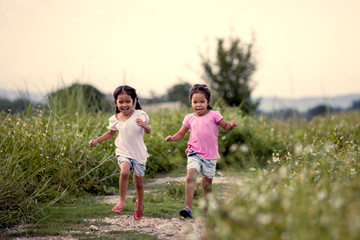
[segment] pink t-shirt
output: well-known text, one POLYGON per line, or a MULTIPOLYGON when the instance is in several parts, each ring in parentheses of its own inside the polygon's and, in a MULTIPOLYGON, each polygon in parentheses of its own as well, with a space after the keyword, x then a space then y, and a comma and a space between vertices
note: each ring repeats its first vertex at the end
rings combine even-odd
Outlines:
POLYGON ((188 153, 188 151, 194 151, 201 157, 208 160, 214 159, 218 159, 220 156, 218 152, 218 122, 223 119, 222 115, 217 111, 209 111, 205 116, 197 117, 194 113, 186 115, 184 119, 182 124, 190 130, 190 135, 188 143, 188 147, 185 152, 188 153))

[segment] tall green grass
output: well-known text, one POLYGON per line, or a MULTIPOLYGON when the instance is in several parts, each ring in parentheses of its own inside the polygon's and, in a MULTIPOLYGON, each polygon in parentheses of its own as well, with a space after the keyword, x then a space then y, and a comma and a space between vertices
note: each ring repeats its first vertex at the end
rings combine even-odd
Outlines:
MULTIPOLYGON (((90 139, 97 137, 107 131, 108 119, 113 113, 93 113, 89 112, 69 114, 69 110, 57 111, 49 110, 45 109, 33 109, 33 114, 18 114, 12 115, 6 112, 0 112, 0 159, 1 163, 0 172, 0 227, 7 227, 17 223, 32 220, 42 213, 43 208, 68 195, 78 195, 86 193, 95 194, 105 194, 117 191, 119 171, 115 157, 114 139, 100 143, 94 148, 89 148, 88 143, 90 139)), ((275 133, 270 130, 271 126, 260 120, 250 117, 241 117, 238 111, 224 110, 224 117, 228 120, 235 119, 241 124, 231 132, 220 130, 219 149, 223 157, 219 162, 219 168, 242 168, 250 163, 263 165, 271 156, 272 151, 275 147, 280 152, 284 151, 275 133), (270 133, 272 140, 267 139, 270 133)), ((187 146, 188 136, 176 143, 164 143, 165 137, 178 131, 184 117, 190 110, 185 108, 178 110, 164 110, 153 113, 149 112, 152 133, 144 137, 150 155, 147 165, 146 176, 150 177, 160 173, 169 173, 174 170, 186 171, 186 157, 184 152, 187 146)))
POLYGON ((20 222, 29 220, 42 212, 43 207, 54 202, 59 198, 69 193, 74 194, 80 194, 86 192, 95 193, 99 192, 99 186, 116 184, 117 180, 107 177, 117 175, 117 166, 113 161, 113 150, 110 142, 103 144, 101 148, 90 151, 87 145, 89 137, 99 133, 103 126, 100 115, 94 115, 90 118, 74 114, 74 116, 60 116, 49 112, 45 113, 39 109, 33 116, 13 115, 0 111, 0 159, 1 163, 0 172, 0 227, 6 227, 20 222))
POLYGON ((219 200, 213 197, 209 205, 211 209, 206 228, 206 239, 310 239, 360 239, 360 156, 359 152, 360 128, 360 116, 358 112, 346 114, 314 119, 310 122, 298 122, 293 129, 290 123, 281 123, 275 129, 287 146, 288 152, 279 154, 275 149, 269 165, 263 168, 251 168, 255 175, 246 181, 242 181, 239 187, 234 188, 225 199, 219 200))

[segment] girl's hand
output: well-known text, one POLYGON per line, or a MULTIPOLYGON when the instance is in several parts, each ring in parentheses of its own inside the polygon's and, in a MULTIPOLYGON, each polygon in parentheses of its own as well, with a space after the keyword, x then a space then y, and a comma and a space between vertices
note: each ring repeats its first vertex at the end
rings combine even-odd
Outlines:
POLYGON ((234 120, 233 119, 230 123, 231 127, 234 128, 237 126, 237 122, 234 120))
POLYGON ((137 125, 143 128, 147 134, 151 133, 151 128, 149 127, 147 122, 145 120, 145 122, 141 119, 136 119, 136 121, 137 125))
POLYGON ((136 122, 138 126, 143 127, 145 126, 145 124, 142 119, 136 119, 136 122))
POLYGON ((170 135, 166 137, 165 142, 173 142, 174 141, 172 136, 170 135))
POLYGON ((92 147, 96 146, 98 142, 96 141, 98 140, 90 140, 89 145, 91 147, 92 147))

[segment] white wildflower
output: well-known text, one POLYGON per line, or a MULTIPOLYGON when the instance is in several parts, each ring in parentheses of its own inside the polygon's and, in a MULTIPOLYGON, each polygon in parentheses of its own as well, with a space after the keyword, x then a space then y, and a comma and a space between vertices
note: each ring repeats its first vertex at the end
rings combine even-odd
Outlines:
POLYGON ((332 205, 337 209, 343 206, 344 202, 344 200, 342 198, 338 197, 334 198, 332 200, 332 205))
POLYGON ((316 196, 317 200, 321 201, 325 199, 327 196, 327 192, 325 190, 321 190, 323 191, 318 192, 316 196))
POLYGON ((272 216, 269 214, 265 214, 261 213, 259 214, 258 214, 256 218, 257 222, 261 223, 259 224, 268 225, 272 220, 272 216))
POLYGON ((279 162, 280 160, 277 153, 277 156, 275 156, 274 152, 272 156, 272 161, 275 163, 279 162))
POLYGON ((300 154, 303 148, 304 147, 300 144, 297 144, 295 147, 295 152, 296 154, 300 154))
POLYGON ((239 150, 243 153, 248 153, 249 151, 249 149, 247 145, 245 144, 241 144, 239 149, 241 149, 239 150))
POLYGON ((230 152, 234 152, 238 149, 238 145, 236 144, 232 144, 229 149, 230 152))

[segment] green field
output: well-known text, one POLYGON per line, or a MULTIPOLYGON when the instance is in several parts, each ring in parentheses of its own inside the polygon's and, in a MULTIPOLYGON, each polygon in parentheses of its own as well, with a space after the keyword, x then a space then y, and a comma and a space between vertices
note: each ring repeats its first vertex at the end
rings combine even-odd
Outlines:
MULTIPOLYGON (((240 124, 233 131, 227 132, 220 130, 219 143, 219 150, 222 157, 218 164, 218 172, 231 172, 240 179, 246 179, 237 184, 230 184, 223 190, 215 191, 209 204, 210 210, 205 235, 209 239, 252 239, 360 239, 360 191, 359 166, 360 112, 352 112, 315 118, 310 121, 299 119, 284 121, 263 118, 259 116, 244 116, 237 108, 224 108, 215 105, 213 110, 220 110, 226 121, 235 120, 240 124)), ((68 203, 69 199, 82 199, 94 195, 117 194, 119 170, 114 155, 114 145, 112 140, 100 144, 95 148, 89 149, 88 144, 89 140, 105 132, 111 113, 88 113, 68 115, 39 109, 30 114, 13 115, 5 112, 0 112, 0 162, 0 226, 5 229, 19 224, 35 222, 46 217, 50 210, 68 203)), ((189 109, 165 110, 149 114, 152 133, 144 137, 150 156, 148 160, 146 175, 147 179, 159 175, 170 176, 174 174, 185 174, 186 159, 184 153, 187 143, 186 139, 176 143, 164 143, 165 136, 176 132, 180 128, 183 118, 189 109)), ((179 207, 185 198, 178 193, 179 185, 174 189, 169 188, 161 193, 166 197, 149 196, 144 201, 156 203, 161 212, 153 211, 152 216, 169 218, 175 216, 169 211, 168 198, 180 202, 179 207)))

